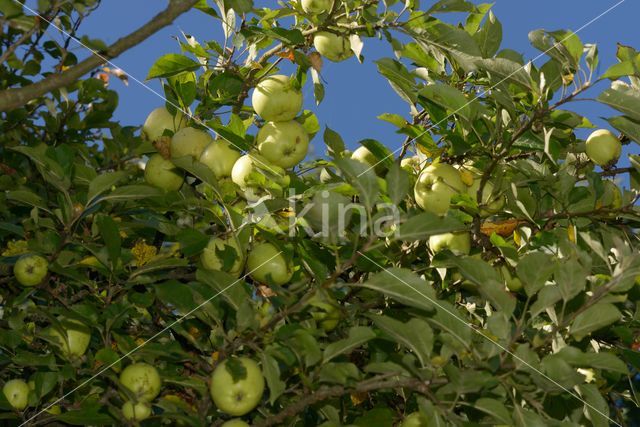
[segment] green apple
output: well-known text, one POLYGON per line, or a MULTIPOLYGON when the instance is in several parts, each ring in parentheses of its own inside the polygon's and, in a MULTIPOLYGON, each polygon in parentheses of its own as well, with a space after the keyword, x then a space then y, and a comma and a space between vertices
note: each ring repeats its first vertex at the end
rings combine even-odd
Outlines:
POLYGON ((604 192, 600 198, 596 203, 596 208, 600 208, 619 209, 622 207, 622 194, 620 189, 613 181, 609 180, 603 180, 604 192))
POLYGON ((382 168, 382 164, 370 150, 364 146, 361 146, 354 151, 351 155, 351 159, 355 160, 368 166, 372 168, 375 168, 376 172, 380 172, 382 168))
POLYGON ((21 411, 27 407, 28 403, 28 398, 30 390, 28 384, 24 381, 20 379, 14 379, 6 382, 3 388, 3 393, 10 405, 17 410, 21 411))
POLYGON ((316 192, 311 200, 310 204, 305 207, 304 211, 304 217, 314 231, 322 233, 324 235, 334 235, 338 232, 345 230, 353 214, 353 210, 348 208, 352 201, 347 197, 333 191, 325 191, 316 192))
POLYGON ((289 282, 293 275, 293 267, 291 263, 277 247, 270 243, 257 243, 249 253, 247 261, 247 272, 256 281, 263 283, 278 285, 283 285, 289 282))
POLYGON ((130 401, 126 401, 122 407, 122 412, 123 416, 126 420, 133 421, 141 421, 146 419, 150 417, 152 412, 151 407, 152 406, 145 402, 139 402, 135 403, 130 401))
POLYGON ((226 422, 221 425, 221 427, 250 427, 250 425, 244 421, 240 419, 234 419, 226 422))
POLYGON ((230 177, 233 166, 237 160, 241 157, 241 153, 232 147, 227 141, 221 140, 217 140, 207 146, 200 157, 200 162, 209 167, 217 178, 230 177))
POLYGON ((447 249, 457 255, 469 255, 471 248, 471 237, 469 232, 458 232, 456 233, 447 233, 429 236, 429 246, 434 253, 437 253, 443 250, 447 249))
POLYGON ((325 332, 330 332, 337 326, 341 318, 341 313, 337 302, 325 292, 319 291, 309 300, 309 304, 317 310, 311 311, 311 315, 325 332))
POLYGON ((517 277, 513 277, 507 266, 503 264, 500 269, 501 274, 505 282, 507 289, 512 292, 517 292, 523 288, 523 284, 521 280, 517 277))
POLYGON ((610 131, 605 129, 601 129, 593 132, 588 138, 586 142, 586 152, 588 157, 596 164, 600 166, 605 166, 613 164, 618 160, 621 154, 622 146, 620 140, 610 131))
POLYGON ((261 400, 265 386, 265 381, 261 370, 257 363, 251 359, 245 357, 233 358, 231 364, 228 359, 217 366, 211 376, 210 391, 211 396, 218 409, 228 414, 235 416, 241 416, 249 412, 255 408, 261 400), (244 371, 245 375, 240 378, 236 375, 232 375, 230 370, 237 371, 244 371))
POLYGON ((321 31, 314 34, 313 42, 315 49, 324 57, 334 62, 340 62, 345 60, 352 56, 351 44, 348 37, 335 34, 331 32, 321 31))
POLYGON ((267 161, 263 156, 253 153, 240 157, 233 166, 231 174, 231 178, 234 183, 239 186, 248 201, 256 201, 262 197, 270 195, 267 190, 281 191, 290 184, 290 178, 284 169, 267 161))
POLYGON ((184 177, 181 171, 169 160, 165 159, 159 154, 153 154, 145 166, 145 181, 149 184, 165 191, 176 191, 180 189, 184 181, 184 177))
MULTIPOLYGON (((482 191, 481 210, 481 214, 486 215, 494 214, 500 211, 504 207, 505 201, 504 196, 494 194, 494 185, 489 181, 487 181, 482 191)), ((472 184, 468 187, 467 192, 470 197, 474 200, 477 200, 477 194, 480 187, 481 179, 480 177, 474 177, 472 184)))
POLYGON ((252 105, 257 114, 266 121, 288 121, 294 119, 302 107, 303 99, 302 92, 294 86, 292 81, 289 77, 282 75, 272 75, 260 81, 257 85, 252 95, 252 105))
POLYGON ((35 286, 41 283, 48 273, 48 262, 44 257, 37 255, 23 255, 16 262, 13 270, 16 280, 22 285, 28 287, 35 286))
POLYGON ((420 174, 414 187, 414 194, 417 204, 424 210, 440 215, 444 215, 448 212, 451 202, 452 197, 456 194, 466 190, 461 178, 460 172, 452 166, 442 163, 428 165, 420 174))
POLYGON ((191 127, 185 127, 175 133, 171 140, 170 149, 172 158, 177 158, 187 156, 192 156, 194 160, 199 160, 206 147, 213 141, 212 137, 205 131, 191 127))
POLYGON ((295 120, 290 121, 274 122, 267 122, 259 131, 256 137, 256 143, 260 154, 272 164, 285 168, 290 168, 296 165, 305 158, 308 150, 309 142, 309 138, 304 128, 295 120))
POLYGON ((334 0, 301 0, 301 5, 303 10, 308 14, 312 14, 314 15, 323 13, 328 12, 332 9, 334 0))
POLYGON ((413 412, 405 417, 399 427, 428 427, 429 423, 426 416, 420 412, 413 412))
POLYGON ((182 128, 187 123, 181 111, 178 111, 174 117, 165 107, 158 107, 149 114, 144 123, 142 129, 142 133, 145 138, 150 141, 155 141, 162 137, 165 131, 168 130, 174 132, 182 128))
POLYGON ((91 338, 91 329, 78 320, 72 319, 59 319, 59 323, 63 330, 53 326, 47 328, 44 332, 47 335, 58 343, 64 355, 75 358, 83 356, 88 348, 91 338))
POLYGON ((201 260, 204 268, 208 270, 221 271, 225 271, 238 278, 244 266, 245 255, 236 238, 232 237, 225 239, 217 237, 211 239, 203 251, 201 256, 201 260), (231 265, 225 265, 224 255, 228 250, 234 260, 231 265))
POLYGON ((161 385, 161 378, 155 367, 145 363, 135 363, 128 366, 121 372, 120 379, 120 383, 126 388, 134 394, 137 400, 147 402, 151 401, 160 393, 161 385))
POLYGON ((417 174, 421 167, 422 163, 418 156, 411 156, 413 157, 403 158, 400 163, 401 168, 411 174, 417 174))

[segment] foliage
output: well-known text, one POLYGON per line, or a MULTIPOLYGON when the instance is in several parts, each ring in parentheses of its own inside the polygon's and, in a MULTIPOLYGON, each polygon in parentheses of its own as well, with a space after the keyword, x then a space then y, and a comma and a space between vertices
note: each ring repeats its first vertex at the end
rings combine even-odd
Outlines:
MULTIPOLYGON (((631 156, 631 167, 595 168, 586 156, 582 132, 594 127, 588 118, 563 108, 602 81, 616 81, 597 100, 619 112, 608 120, 625 144, 640 144, 640 52, 619 45, 618 62, 598 77, 598 47, 583 43, 572 31, 532 31, 531 43, 547 55, 543 65, 526 63, 519 53, 501 48, 502 26, 488 4, 474 5, 464 0, 442 0, 420 10, 416 1, 337 0, 329 14, 306 15, 294 1, 269 8, 248 0, 217 0, 215 9, 202 0, 196 8, 223 24, 225 42, 183 39, 181 51, 158 58, 147 77, 162 79, 168 111, 191 111, 191 126, 208 127, 241 150, 253 148, 258 120, 246 100, 252 88, 264 77, 293 66, 296 86, 313 85, 318 104, 324 95, 319 57, 312 52, 313 34, 320 30, 348 35, 355 56, 365 63, 366 39, 380 36, 389 42, 394 56, 375 61, 377 68, 412 111, 409 119, 390 113, 379 117, 395 125, 405 140, 399 157, 390 157, 395 141, 361 141, 380 163, 373 169, 349 158, 340 135, 328 128, 321 132, 316 115, 306 110, 297 119, 310 135, 327 143, 328 158, 305 161, 284 180, 299 211, 318 192, 329 189, 350 198, 365 214, 352 220, 343 236, 310 236, 303 216, 296 218, 283 185, 266 186, 271 198, 247 205, 233 183, 217 178, 201 163, 183 158, 173 162, 189 175, 181 190, 165 192, 146 184, 141 164, 157 147, 113 120, 118 95, 96 74, 2 115, 0 138, 0 283, 3 303, 0 330, 2 383, 17 377, 32 383, 27 410, 15 413, 0 394, 3 420, 98 425, 123 424, 120 408, 130 397, 118 382, 119 372, 132 362, 147 362, 159 370, 164 386, 153 404, 153 415, 141 424, 219 425, 230 417, 215 409, 208 388, 213 368, 231 356, 246 356, 259 362, 268 388, 258 408, 244 417, 254 425, 388 426, 419 410, 435 425, 490 424, 521 425, 609 425, 608 416, 620 424, 638 417, 637 400, 640 253, 638 195, 640 188, 640 156, 631 156), (277 286, 202 268, 200 257, 210 239, 235 234, 247 249, 265 240, 276 246, 295 267, 288 285, 277 286), (413 198, 414 169, 400 167, 400 160, 411 151, 423 165, 435 160, 479 171, 477 194, 456 194, 445 218, 421 210, 413 198), (81 358, 70 355, 46 333, 46 328, 61 328, 61 319, 75 320, 91 328, 89 349, 81 358), (49 274, 38 287, 21 287, 13 277, 13 264, 25 253, 40 254, 50 260, 49 274), (459 257, 446 250, 434 254, 426 245, 431 235, 467 230, 474 237, 471 254, 459 257), (252 212, 295 221, 292 234, 250 219, 252 212), (631 189, 623 191, 619 205, 612 202, 606 183, 618 175, 628 176, 631 189), (373 224, 390 206, 399 220, 375 234, 373 224), (503 203, 490 213, 483 189, 490 184, 503 203), (466 20, 457 26, 439 19, 444 12, 465 12, 466 20)), ((68 47, 31 30, 37 20, 11 1, 0 1, 5 27, 1 45, 21 44, 0 66, 0 89, 22 86, 78 61, 68 47)), ((60 25, 75 32, 77 17, 100 2, 76 1, 55 9, 56 2, 39 2, 45 15, 54 7, 60 25)), ((233 265, 236 252, 218 251, 227 266, 233 265)))

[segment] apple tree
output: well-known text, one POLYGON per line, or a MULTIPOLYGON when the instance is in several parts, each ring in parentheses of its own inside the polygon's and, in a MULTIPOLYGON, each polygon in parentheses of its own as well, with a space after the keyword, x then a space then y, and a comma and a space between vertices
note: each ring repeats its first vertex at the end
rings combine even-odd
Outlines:
POLYGON ((39 14, 18 2, 0 0, 3 28, 0 73, 0 384, 0 418, 9 425, 362 426, 519 425, 625 425, 640 417, 636 389, 640 383, 640 208, 640 51, 619 45, 616 64, 600 64, 597 45, 583 43, 573 31, 532 30, 529 41, 545 55, 533 63, 502 44, 502 26, 489 5, 460 0, 435 1, 309 0, 278 2, 173 0, 154 20, 110 46, 80 35, 84 17, 100 8, 100 1, 38 1, 39 14), (303 101, 302 88, 312 88, 315 104, 323 101, 322 62, 356 61, 377 69, 407 106, 406 111, 389 111, 378 118, 397 128, 398 141, 349 141, 354 150, 303 101), (131 48, 190 8, 222 26, 222 39, 200 40, 182 34, 177 52, 159 57, 146 77, 160 83, 165 101, 146 106, 148 118, 137 126, 123 126, 113 118, 119 99, 108 79, 127 77, 103 62, 131 48), (577 113, 571 103, 588 100, 610 108, 605 122, 577 113), (366 59, 366 43, 375 36, 388 42, 389 56, 373 61, 366 59), (82 61, 70 46, 75 36, 98 53, 82 61), (310 144, 324 147, 321 159, 307 156, 310 144), (63 42, 46 34, 64 29, 63 42))

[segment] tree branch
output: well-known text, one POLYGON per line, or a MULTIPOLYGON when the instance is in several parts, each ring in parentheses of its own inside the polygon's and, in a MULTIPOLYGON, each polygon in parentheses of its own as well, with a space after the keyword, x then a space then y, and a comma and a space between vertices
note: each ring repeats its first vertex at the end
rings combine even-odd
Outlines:
POLYGON ((57 89, 71 85, 75 81, 94 69, 131 48, 139 44, 158 31, 171 23, 179 16, 193 7, 199 0, 170 0, 169 4, 165 10, 161 12, 137 30, 117 41, 103 52, 95 52, 88 58, 64 72, 59 74, 53 74, 38 82, 21 88, 7 90, 0 92, 0 112, 8 111, 23 106, 31 100, 57 89))
POLYGON ((253 424, 254 427, 267 427, 275 425, 280 425, 287 419, 298 414, 313 405, 325 400, 342 396, 351 393, 360 393, 383 389, 405 388, 409 388, 423 394, 429 394, 431 381, 425 381, 414 378, 402 378, 396 377, 391 379, 374 379, 358 384, 351 388, 340 386, 322 386, 312 394, 303 397, 277 414, 270 416, 266 419, 253 424))

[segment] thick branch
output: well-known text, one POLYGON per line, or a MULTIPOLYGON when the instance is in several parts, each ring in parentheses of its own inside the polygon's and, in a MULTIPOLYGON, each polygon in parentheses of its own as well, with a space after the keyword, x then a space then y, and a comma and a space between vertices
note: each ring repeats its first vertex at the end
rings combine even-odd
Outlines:
POLYGON ((142 42, 161 29, 170 24, 179 16, 196 4, 199 0, 171 0, 167 8, 134 32, 118 40, 104 52, 95 53, 88 58, 64 72, 59 74, 53 74, 38 82, 21 88, 13 89, 8 89, 0 93, 0 112, 7 111, 23 106, 31 100, 57 89, 68 86, 92 70, 142 42))
POLYGON ((315 393, 305 396, 285 409, 281 412, 266 419, 253 424, 254 427, 267 427, 275 425, 281 425, 285 420, 302 412, 310 406, 325 400, 342 396, 353 392, 358 393, 366 392, 384 389, 405 388, 409 388, 423 394, 428 394, 430 382, 421 380, 414 378, 396 378, 391 379, 373 380, 358 384, 352 388, 348 388, 341 386, 324 386, 318 389, 315 393))

